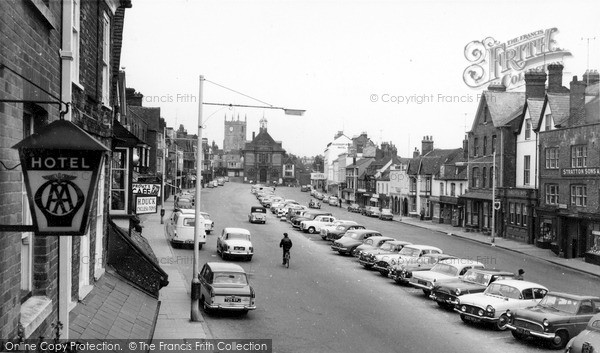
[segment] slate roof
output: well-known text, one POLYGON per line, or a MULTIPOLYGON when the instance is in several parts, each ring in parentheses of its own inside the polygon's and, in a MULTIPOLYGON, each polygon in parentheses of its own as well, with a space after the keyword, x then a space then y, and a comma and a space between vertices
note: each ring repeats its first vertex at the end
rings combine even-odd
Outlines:
POLYGON ((555 126, 564 124, 569 119, 570 113, 570 96, 567 92, 567 94, 547 94, 546 98, 550 107, 553 121, 555 126))
POLYGON ((286 152, 282 147, 282 143, 278 141, 275 141, 265 129, 261 129, 258 135, 256 135, 252 141, 246 142, 243 151, 250 150, 254 150, 261 145, 273 147, 270 151, 277 152, 286 152))
POLYGON ((506 125, 520 115, 524 106, 526 97, 524 92, 509 92, 487 91, 483 91, 494 126, 499 127, 506 125))
POLYGON ((435 149, 423 156, 415 158, 409 163, 407 174, 412 175, 434 175, 439 173, 439 169, 441 165, 449 163, 456 158, 458 154, 462 155, 463 151, 461 147, 456 149, 435 149))
POLYGON ((526 108, 529 109, 532 126, 532 129, 536 130, 538 127, 541 120, 541 114, 543 107, 544 103, 544 99, 540 98, 529 98, 526 102, 526 108))
POLYGON ((127 339, 148 340, 152 337, 159 309, 159 301, 133 286, 109 268, 94 286, 92 290, 69 314, 69 339, 74 341, 82 339, 90 340, 127 339))

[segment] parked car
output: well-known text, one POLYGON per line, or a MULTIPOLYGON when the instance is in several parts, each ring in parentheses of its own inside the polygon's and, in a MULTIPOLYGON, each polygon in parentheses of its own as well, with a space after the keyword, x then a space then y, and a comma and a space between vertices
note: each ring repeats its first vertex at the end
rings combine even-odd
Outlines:
POLYGON ((367 210, 367 207, 363 206, 359 206, 357 213, 362 214, 360 215, 365 215, 367 210))
POLYGON ((212 181, 213 187, 218 187, 219 185, 217 180, 214 180, 212 181))
POLYGON ((324 215, 331 216, 331 212, 321 211, 312 210, 305 212, 302 216, 298 216, 291 218, 291 223, 294 228, 296 228, 300 229, 300 225, 302 221, 308 221, 313 220, 318 216, 324 215))
POLYGON ((218 186, 224 186, 225 180, 224 178, 220 177, 218 179, 217 177, 217 182, 218 186))
POLYGON ((456 259, 456 257, 452 255, 439 253, 431 253, 429 254, 425 254, 420 257, 413 258, 400 264, 392 265, 388 274, 388 277, 392 279, 399 284, 408 284, 414 272, 427 271, 434 267, 438 262, 449 259, 456 259))
POLYGON ((353 203, 349 205, 347 209, 348 212, 360 213, 360 207, 357 203, 353 203))
POLYGON ((458 298, 463 295, 483 292, 493 282, 500 279, 511 279, 516 275, 512 272, 499 270, 500 269, 482 269, 474 268, 469 270, 462 276, 455 280, 434 286, 430 298, 436 301, 439 306, 443 308, 452 310, 458 302, 458 298))
MULTIPOLYGON (((187 208, 189 209, 184 209, 176 208, 173 212, 165 225, 165 230, 167 234, 167 237, 174 247, 177 247, 185 245, 193 246, 194 242, 194 229, 196 220, 195 213, 195 209, 187 208)), ((201 249, 202 245, 206 243, 206 234, 199 239, 199 249, 201 249)), ((203 218, 199 221, 204 222, 203 218)))
POLYGON ((300 190, 302 191, 300 192, 306 192, 310 191, 310 189, 308 185, 302 185, 300 190))
MULTIPOLYGON (((360 255, 358 260, 361 265, 368 269, 372 268, 372 267, 382 259, 391 254, 397 253, 401 251, 403 247, 412 244, 409 242, 397 240, 392 241, 388 241, 382 244, 379 248, 371 250, 363 251, 360 255)), ((377 266, 373 269, 379 270, 382 275, 387 276, 388 270, 388 266, 377 266)))
POLYGON ((508 321, 507 328, 511 330, 513 336, 520 341, 531 337, 537 338, 548 343, 552 349, 559 349, 565 347, 569 340, 576 336, 586 328, 591 318, 596 314, 600 313, 600 298, 593 296, 583 296, 549 291, 537 306, 507 312, 508 321))
POLYGON ((321 208, 321 204, 318 200, 314 199, 311 199, 308 204, 308 207, 311 208, 315 209, 319 209, 321 208))
POLYGON ((253 246, 251 240, 251 235, 248 230, 240 228, 224 228, 221 234, 217 239, 217 253, 225 260, 231 257, 240 257, 250 261, 253 256, 253 246))
POLYGON ((380 211, 378 207, 374 206, 369 206, 365 208, 364 215, 371 217, 379 217, 380 211))
POLYGON ((214 227, 214 220, 213 222, 209 214, 205 212, 200 212, 201 215, 204 219, 205 230, 206 234, 209 234, 213 231, 214 227))
POLYGON ((315 197, 320 200, 323 200, 325 197, 325 195, 319 192, 316 192, 314 196, 315 197))
POLYGON ((225 176, 224 179, 225 182, 229 182, 230 181, 229 176, 225 176))
POLYGON ((321 228, 320 235, 323 240, 328 240, 333 241, 339 239, 346 234, 349 230, 358 229, 365 229, 365 227, 361 225, 354 221, 337 221, 330 226, 326 226, 321 228))
POLYGON ((200 283, 200 302, 205 312, 213 310, 231 310, 240 311, 245 314, 250 310, 256 309, 254 289, 250 285, 246 274, 243 268, 237 264, 218 262, 206 262, 198 275, 200 283))
POLYGON ((513 311, 520 309, 537 305, 544 297, 549 290, 545 287, 536 283, 520 280, 498 280, 489 285, 483 293, 468 294, 460 297, 459 301, 454 310, 458 312, 462 320, 466 323, 480 323, 485 322, 493 324, 497 330, 506 330, 508 322, 507 310, 513 311))
POLYGON ((422 289, 425 295, 429 296, 435 285, 453 280, 465 274, 469 269, 476 268, 485 268, 482 263, 468 259, 451 259, 442 261, 436 264, 431 270, 416 273, 415 272, 410 280, 410 284, 415 287, 422 289))
POLYGON ((391 210, 392 209, 382 209, 379 215, 379 219, 384 220, 392 220, 393 218, 393 214, 391 210))
POLYGON ((425 245, 410 244, 405 246, 397 253, 389 254, 384 258, 378 259, 376 263, 377 268, 387 269, 387 271, 395 266, 412 260, 420 257, 426 254, 438 254, 443 252, 442 249, 433 246, 425 245))
POLYGON ((321 227, 332 224, 336 219, 335 217, 328 215, 319 215, 312 220, 308 220, 300 222, 300 228, 303 232, 307 232, 310 234, 320 233, 321 227))
POLYGON ((331 246, 331 250, 336 251, 342 254, 350 255, 355 248, 363 244, 364 240, 369 238, 373 236, 381 236, 381 233, 373 230, 369 230, 362 228, 364 229, 358 229, 348 230, 345 235, 334 241, 331 246))
POLYGON ((374 236, 367 239, 362 244, 358 246, 353 250, 351 254, 357 258, 360 256, 361 252, 378 248, 384 243, 388 241, 392 241, 396 239, 393 238, 379 235, 378 236, 374 236))
POLYGON ((194 206, 194 202, 192 197, 190 197, 182 196, 178 197, 175 203, 175 207, 181 209, 192 209, 196 206, 194 206))
POLYGON ((328 204, 331 206, 338 206, 339 204, 339 199, 335 196, 330 196, 328 199, 328 204))
POLYGON ((570 353, 589 353, 596 352, 600 351, 600 314, 596 314, 596 315, 592 317, 588 323, 586 328, 580 333, 569 341, 566 347, 565 352, 570 353))
POLYGON ((250 223, 260 223, 265 224, 266 222, 266 208, 264 207, 260 207, 254 206, 252 207, 251 208, 250 213, 248 217, 250 223))

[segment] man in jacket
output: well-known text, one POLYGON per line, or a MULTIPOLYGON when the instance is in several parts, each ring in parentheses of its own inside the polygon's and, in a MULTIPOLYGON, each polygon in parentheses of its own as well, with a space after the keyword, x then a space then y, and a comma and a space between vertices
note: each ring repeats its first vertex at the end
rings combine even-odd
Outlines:
POLYGON ((279 243, 280 248, 283 248, 283 264, 285 265, 286 262, 285 257, 287 252, 288 254, 292 246, 292 242, 287 233, 284 233, 284 238, 281 239, 280 244, 279 243))

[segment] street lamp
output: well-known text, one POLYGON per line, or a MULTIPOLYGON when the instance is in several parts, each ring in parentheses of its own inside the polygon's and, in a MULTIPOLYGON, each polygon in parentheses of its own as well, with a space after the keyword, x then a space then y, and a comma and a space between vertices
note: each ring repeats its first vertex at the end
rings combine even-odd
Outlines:
POLYGON ((196 221, 194 225, 194 245, 193 268, 191 295, 191 321, 197 322, 201 321, 201 315, 199 310, 200 300, 200 282, 198 277, 199 269, 199 240, 201 236, 205 236, 205 231, 204 224, 198 221, 201 216, 200 207, 201 209, 201 188, 197 185, 201 178, 203 153, 202 142, 203 116, 203 105, 212 105, 234 107, 240 107, 283 110, 286 115, 302 116, 306 110, 294 109, 289 109, 281 107, 276 107, 264 102, 210 81, 211 83, 260 102, 268 106, 240 105, 216 103, 203 103, 203 85, 206 80, 203 75, 199 75, 199 83, 198 124, 198 138, 196 178, 197 182, 195 190, 195 217, 196 221))
MULTIPOLYGON (((495 196, 496 192, 496 172, 497 174, 496 165, 496 153, 497 152, 493 151, 493 159, 492 164, 493 168, 492 179, 492 215, 491 238, 491 242, 493 246, 495 243, 495 211, 500 210, 501 206, 500 202, 496 200, 495 196)), ((456 162, 455 165, 458 166, 467 166, 468 169, 470 164, 490 164, 487 162, 476 162, 469 161, 465 162, 456 162)), ((467 180, 467 185, 472 181, 467 180)), ((469 179, 469 177, 466 178, 469 179)))

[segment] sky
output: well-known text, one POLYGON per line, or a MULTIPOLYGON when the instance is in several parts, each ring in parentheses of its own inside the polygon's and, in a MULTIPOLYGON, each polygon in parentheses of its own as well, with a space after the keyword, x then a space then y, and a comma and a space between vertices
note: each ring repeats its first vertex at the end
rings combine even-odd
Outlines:
MULTIPOLYGON (((501 44, 526 41, 525 35, 554 28, 552 47, 562 54, 548 58, 564 64, 563 84, 566 88, 574 75, 581 77, 587 68, 600 70, 600 0, 545 1, 473 0, 452 1, 432 0, 359 1, 337 0, 320 1, 132 0, 133 7, 126 10, 121 65, 127 76, 127 85, 144 95, 143 106, 160 107, 168 126, 177 127, 181 124, 192 134, 198 131, 199 76, 204 75, 203 102, 281 107, 307 110, 303 117, 290 116, 277 109, 203 106, 203 136, 223 147, 224 118, 247 119, 248 140, 258 128, 263 115, 268 121, 268 131, 288 152, 301 156, 321 155, 338 130, 350 137, 366 132, 375 143, 393 142, 401 157, 410 157, 415 147, 420 148, 423 136, 432 136, 436 148, 461 148, 465 131, 470 130, 481 93, 487 86, 469 87, 462 75, 472 63, 464 54, 469 43, 490 37, 501 44), (244 94, 228 91, 219 85, 244 94)), ((523 91, 524 87, 518 82, 508 90, 523 91)), ((542 66, 546 56, 537 60, 542 66)))

